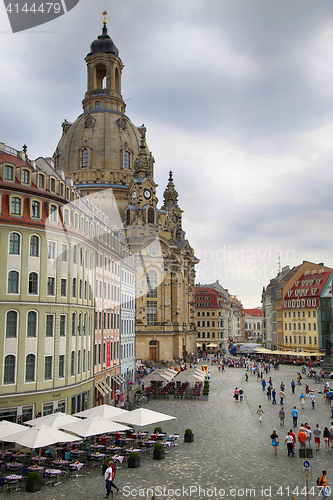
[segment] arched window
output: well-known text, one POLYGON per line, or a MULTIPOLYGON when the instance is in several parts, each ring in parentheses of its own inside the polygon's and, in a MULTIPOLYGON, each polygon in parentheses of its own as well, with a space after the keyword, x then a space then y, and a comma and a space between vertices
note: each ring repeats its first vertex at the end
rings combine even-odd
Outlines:
POLYGON ((73 312, 72 317, 72 336, 75 336, 76 334, 76 312, 73 312))
POLYGON ((123 156, 123 168, 126 169, 130 169, 130 153, 128 151, 124 151, 123 156))
POLYGON ((12 197, 11 200, 11 214, 17 215, 21 215, 21 199, 17 197, 12 197))
POLYGON ((38 277, 37 273, 33 272, 29 274, 29 294, 38 294, 38 277))
POLYGON ((28 315, 27 326, 27 337, 36 337, 37 325, 37 313, 34 311, 29 311, 28 315))
POLYGON ((39 256, 39 237, 35 235, 32 235, 30 238, 30 256, 39 256))
POLYGON ((89 150, 86 148, 85 147, 82 151, 82 159, 81 164, 82 168, 84 168, 88 167, 89 163, 89 150))
POLYGON ((84 349, 83 352, 83 372, 86 372, 86 349, 84 349))
POLYGON ((17 336, 18 312, 14 311, 9 311, 7 312, 6 321, 6 338, 16 338, 17 336))
POLYGON ((95 104, 95 108, 100 108, 101 106, 101 105, 100 101, 96 101, 95 104))
POLYGON ((28 354, 26 357, 26 370, 25 381, 28 382, 34 382, 35 380, 35 358, 36 358, 34 354, 28 354))
POLYGON ((150 224, 154 224, 155 222, 155 213, 153 208, 151 207, 149 208, 148 209, 148 223, 150 224))
POLYGON ((74 376, 75 374, 75 351, 72 351, 71 354, 71 376, 74 376))
POLYGON ((260 324, 258 321, 257 325, 257 329, 260 330, 260 324))
POLYGON ((131 210, 127 209, 126 214, 126 225, 129 226, 130 224, 130 211, 131 210))
POLYGON ((13 355, 7 355, 4 360, 4 384, 11 384, 15 383, 15 356, 13 355))
POLYGON ((155 271, 154 270, 150 270, 147 275, 147 297, 149 297, 153 298, 157 297, 157 275, 155 271))
POLYGON ((78 350, 78 374, 82 373, 81 372, 81 350, 78 350))
POLYGON ((80 311, 79 315, 78 330, 78 334, 81 335, 82 331, 82 314, 80 311))
POLYGON ((19 283, 19 273, 16 271, 10 271, 8 275, 8 293, 18 293, 19 283))
POLYGON ((120 92, 120 80, 119 71, 117 67, 115 70, 115 90, 119 92, 120 92))
POLYGON ((20 253, 20 234, 16 233, 12 233, 10 234, 9 249, 9 253, 19 255, 20 253))
POLYGON ((75 299, 77 296, 77 280, 74 276, 73 280, 72 293, 72 294, 75 299))

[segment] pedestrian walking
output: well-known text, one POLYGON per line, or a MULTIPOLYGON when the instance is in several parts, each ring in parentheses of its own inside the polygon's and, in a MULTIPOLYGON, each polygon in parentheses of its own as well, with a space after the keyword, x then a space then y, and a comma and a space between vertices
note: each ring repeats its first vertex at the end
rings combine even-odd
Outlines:
POLYGON ((308 385, 307 383, 305 387, 306 391, 306 394, 309 394, 310 390, 308 385))
POLYGON ((333 441, 333 422, 331 422, 331 425, 329 430, 330 432, 331 447, 332 449, 333 441))
POLYGON ((296 384, 294 380, 294 378, 291 382, 291 387, 292 393, 295 393, 295 388, 296 384))
POLYGON ((271 399, 271 393, 272 389, 270 385, 269 385, 267 390, 267 394, 266 392, 268 399, 269 402, 271 399))
POLYGON ((326 487, 327 489, 327 483, 326 470, 322 470, 322 474, 319 479, 318 484, 319 482, 319 487, 321 487, 322 496, 323 500, 325 500, 326 497, 327 499, 327 492, 326 487))
POLYGON ((280 398, 280 405, 283 405, 283 403, 285 395, 284 391, 281 389, 279 394, 280 398))
POLYGON ((113 496, 113 492, 111 488, 112 476, 112 471, 111 464, 110 461, 107 465, 107 468, 105 472, 104 477, 106 485, 106 488, 107 492, 105 498, 109 498, 110 494, 113 496))
POLYGON ((246 370, 245 375, 245 380, 248 381, 248 373, 246 370))
POLYGON ((315 406, 315 396, 312 392, 310 396, 310 400, 312 407, 313 410, 315 406))
POLYGON ((272 402, 273 405, 276 404, 276 391, 273 387, 271 394, 273 399, 272 402))
POLYGON ((324 437, 326 451, 329 451, 330 449, 330 435, 328 427, 326 426, 324 429, 323 433, 323 437, 324 437))
POLYGON ((306 431, 307 439, 306 444, 307 448, 311 448, 311 442, 312 434, 311 427, 308 425, 306 425, 306 431))
POLYGON ((271 443, 273 447, 274 453, 274 455, 277 455, 277 449, 279 445, 279 438, 276 432, 276 430, 273 430, 273 432, 270 436, 270 437, 272 441, 271 443))
POLYGON ((303 428, 299 430, 298 435, 297 435, 300 446, 300 449, 304 449, 306 448, 306 444, 307 436, 306 432, 304 432, 303 428))
POLYGON ((293 442, 293 437, 289 431, 285 439, 285 444, 287 445, 288 455, 294 457, 293 448, 294 443, 293 442))
POLYGON ((239 390, 239 401, 242 402, 243 402, 243 397, 244 395, 243 390, 241 387, 239 390))
POLYGON ((305 395, 302 393, 300 396, 300 400, 302 405, 302 409, 304 409, 305 395))
POLYGON ((234 393, 234 398, 236 402, 238 402, 239 392, 238 387, 236 387, 234 393))
POLYGON ((262 390, 265 391, 266 383, 265 379, 262 379, 262 383, 261 381, 262 386, 262 390))
POLYGON ((298 412, 296 408, 296 406, 294 406, 293 411, 292 409, 291 413, 293 417, 293 426, 295 427, 297 426, 298 412))
POLYGON ((321 431, 319 427, 319 424, 316 424, 316 426, 313 432, 314 433, 315 447, 316 451, 319 451, 320 447, 320 439, 321 431))
POLYGON ((279 412, 280 426, 284 426, 285 412, 283 407, 282 407, 279 412))
POLYGON ((256 413, 259 415, 259 421, 262 422, 263 409, 262 408, 260 404, 259 407, 256 413))
POLYGON ((290 434, 293 438, 293 448, 292 452, 294 456, 295 454, 295 448, 296 440, 296 436, 292 429, 290 429, 289 432, 290 434))

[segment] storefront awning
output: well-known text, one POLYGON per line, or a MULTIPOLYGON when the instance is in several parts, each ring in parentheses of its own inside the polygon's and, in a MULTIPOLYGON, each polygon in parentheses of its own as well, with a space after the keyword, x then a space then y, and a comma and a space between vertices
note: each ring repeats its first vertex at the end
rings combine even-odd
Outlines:
POLYGON ((111 378, 119 385, 120 385, 125 382, 124 381, 121 375, 119 374, 114 374, 116 375, 112 375, 111 378))
POLYGON ((99 382, 103 386, 104 390, 106 390, 107 393, 112 391, 111 387, 107 384, 106 380, 103 380, 99 382))
POLYGON ((95 385, 95 387, 98 391, 103 397, 107 394, 107 390, 106 392, 102 384, 100 383, 102 382, 96 382, 95 385))

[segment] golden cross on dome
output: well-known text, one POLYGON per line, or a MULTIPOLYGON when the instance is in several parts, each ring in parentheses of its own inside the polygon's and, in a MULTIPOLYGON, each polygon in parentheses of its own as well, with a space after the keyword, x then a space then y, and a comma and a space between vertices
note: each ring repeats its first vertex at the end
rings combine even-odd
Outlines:
POLYGON ((107 16, 107 12, 105 9, 102 14, 103 14, 104 18, 103 20, 103 24, 105 27, 107 23, 106 14, 107 16))

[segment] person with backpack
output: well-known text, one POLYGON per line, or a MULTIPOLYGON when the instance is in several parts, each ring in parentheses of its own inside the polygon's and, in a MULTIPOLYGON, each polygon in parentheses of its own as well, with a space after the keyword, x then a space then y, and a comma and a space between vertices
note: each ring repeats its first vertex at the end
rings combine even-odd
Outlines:
POLYGON ((322 496, 323 500, 325 500, 326 497, 327 499, 327 490, 326 492, 327 483, 326 470, 322 470, 322 474, 317 480, 317 484, 320 488, 321 487, 322 496))

